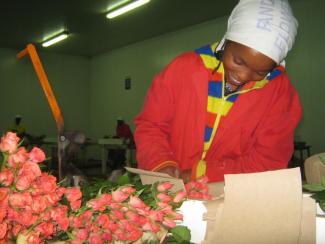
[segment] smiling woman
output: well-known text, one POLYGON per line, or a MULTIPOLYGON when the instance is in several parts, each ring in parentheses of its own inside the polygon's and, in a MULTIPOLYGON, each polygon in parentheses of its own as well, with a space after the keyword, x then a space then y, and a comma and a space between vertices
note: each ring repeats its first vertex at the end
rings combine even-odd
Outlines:
POLYGON ((225 79, 226 85, 228 82, 232 91, 237 90, 241 86, 245 84, 250 81, 259 81, 266 77, 269 72, 273 70, 276 65, 275 61, 263 54, 253 49, 239 43, 231 41, 227 41, 226 47, 224 51, 223 60, 225 71, 225 79))
POLYGON ((181 177, 186 180, 199 178, 206 175, 210 181, 223 181, 225 174, 256 172, 286 168, 293 150, 293 137, 294 131, 301 117, 301 108, 298 95, 285 72, 284 59, 293 45, 298 25, 287 0, 272 1, 264 0, 241 0, 233 10, 229 19, 227 31, 221 42, 205 46, 181 55, 171 62, 155 79, 147 95, 143 109, 136 119, 135 141, 137 148, 137 159, 139 167, 149 170, 164 172, 176 177, 181 177))

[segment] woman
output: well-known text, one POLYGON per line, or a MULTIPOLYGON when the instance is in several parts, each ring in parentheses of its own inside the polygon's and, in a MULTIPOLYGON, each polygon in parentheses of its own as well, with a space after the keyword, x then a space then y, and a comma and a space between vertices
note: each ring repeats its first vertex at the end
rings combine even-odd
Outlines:
POLYGON ((298 24, 287 1, 283 0, 272 1, 242 0, 234 9, 228 21, 228 29, 222 41, 179 56, 168 65, 155 79, 147 95, 143 109, 136 119, 135 141, 137 148, 137 160, 140 168, 167 173, 173 176, 194 179, 207 175, 210 181, 223 181, 224 174, 256 172, 286 168, 293 150, 293 139, 294 131, 301 117, 301 108, 298 95, 285 73, 284 59, 294 43, 298 24))

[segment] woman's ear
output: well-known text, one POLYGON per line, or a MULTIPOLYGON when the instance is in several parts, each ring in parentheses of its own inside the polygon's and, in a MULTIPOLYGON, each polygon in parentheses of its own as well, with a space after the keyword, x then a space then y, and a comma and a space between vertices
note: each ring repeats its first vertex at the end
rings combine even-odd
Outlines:
POLYGON ((221 61, 222 59, 223 53, 223 49, 221 49, 217 51, 214 53, 214 57, 215 56, 217 60, 221 61))
POLYGON ((215 51, 214 56, 215 56, 217 60, 222 61, 223 54, 227 41, 226 39, 225 41, 219 50, 215 51))

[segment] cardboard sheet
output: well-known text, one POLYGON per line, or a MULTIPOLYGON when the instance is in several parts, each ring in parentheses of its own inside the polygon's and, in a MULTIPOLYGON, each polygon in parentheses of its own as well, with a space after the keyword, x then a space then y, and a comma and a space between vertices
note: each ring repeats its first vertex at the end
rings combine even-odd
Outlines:
POLYGON ((323 162, 321 162, 320 156, 325 156, 325 153, 321 153, 312 156, 306 159, 304 163, 305 172, 306 180, 308 184, 320 184, 322 176, 324 176, 325 174, 325 166, 323 162))
POLYGON ((316 243, 316 218, 315 220, 316 212, 316 205, 315 200, 308 196, 304 196, 303 198, 302 207, 303 208, 301 226, 299 240, 299 244, 311 244, 316 243))
MULTIPOLYGON (((247 244, 314 244, 316 240, 315 201, 309 197, 303 197, 302 193, 301 176, 299 168, 281 170, 247 174, 225 175, 225 183, 213 183, 208 185, 211 194, 217 198, 215 200, 199 202, 200 201, 190 200, 187 205, 184 205, 184 213, 188 219, 183 224, 189 227, 193 233, 192 243, 215 244, 247 244), (193 217, 194 209, 198 212, 193 217), (201 205, 205 207, 197 207, 201 205)), ((129 172, 139 174, 143 184, 151 184, 158 181, 168 181, 174 184, 173 191, 183 190, 185 189, 183 181, 163 173, 154 172, 126 167, 129 172)))
POLYGON ((238 239, 242 243, 252 244, 265 243, 265 244, 276 243, 297 244, 299 239, 300 227, 302 216, 302 198, 300 172, 298 168, 249 174, 225 175, 225 202, 224 211, 222 215, 220 228, 216 230, 217 233, 218 243, 238 243, 238 239))
POLYGON ((164 173, 148 171, 146 170, 139 169, 127 167, 125 167, 126 170, 132 173, 137 174, 140 176, 142 184, 152 184, 156 182, 162 182, 167 181, 172 183, 173 185, 172 189, 171 190, 172 192, 176 192, 181 190, 185 191, 185 187, 182 179, 176 178, 164 173))
POLYGON ((249 174, 225 175, 225 186, 224 203, 219 203, 217 212, 215 207, 207 206, 207 211, 205 215, 208 225, 204 244, 216 243, 221 244, 227 243, 256 244, 262 243, 269 244, 275 243, 296 244, 315 244, 315 203, 313 199, 309 198, 302 198, 301 176, 299 168, 289 169, 249 174))

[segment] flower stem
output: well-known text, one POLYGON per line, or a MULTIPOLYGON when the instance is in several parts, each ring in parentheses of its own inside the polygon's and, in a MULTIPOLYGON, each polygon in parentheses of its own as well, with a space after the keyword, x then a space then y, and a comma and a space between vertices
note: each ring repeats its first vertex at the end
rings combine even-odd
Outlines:
POLYGON ((3 155, 3 160, 1 164, 1 170, 2 172, 4 168, 8 159, 8 154, 6 153, 1 154, 3 155))

